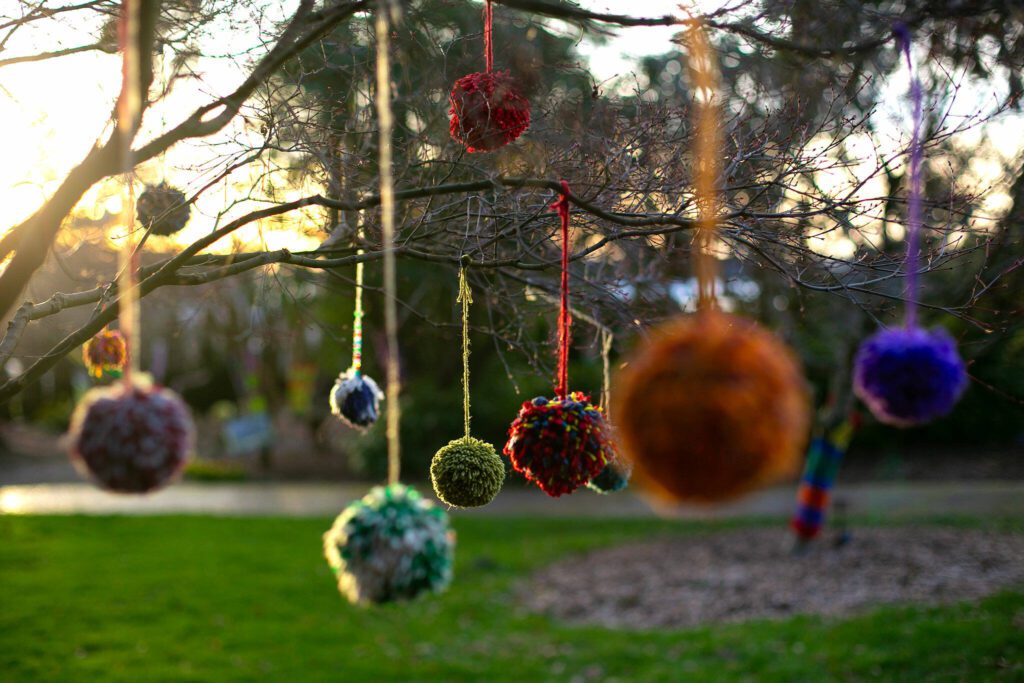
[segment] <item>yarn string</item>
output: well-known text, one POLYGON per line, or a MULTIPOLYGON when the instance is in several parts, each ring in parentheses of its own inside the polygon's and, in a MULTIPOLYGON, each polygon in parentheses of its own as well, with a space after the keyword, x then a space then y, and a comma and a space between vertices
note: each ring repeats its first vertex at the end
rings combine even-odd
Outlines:
POLYGON ((140 59, 138 52, 141 4, 139 0, 125 0, 122 5, 122 15, 119 24, 119 40, 123 55, 122 70, 122 87, 117 109, 117 123, 121 144, 121 160, 126 191, 125 222, 125 239, 119 257, 118 287, 119 291, 119 326, 126 343, 127 357, 122 380, 130 386, 133 372, 139 370, 139 313, 136 286, 136 274, 139 258, 134 242, 135 197, 132 174, 133 158, 131 150, 131 142, 137 128, 142 106, 140 59))
POLYGON ((493 72, 493 9, 491 0, 486 0, 483 12, 484 14, 484 38, 485 58, 486 72, 493 72))
POLYGON ((601 393, 601 402, 600 407, 604 414, 606 420, 610 421, 611 417, 610 386, 611 382, 610 377, 610 353, 614 339, 612 332, 607 328, 602 328, 601 333, 602 382, 601 393))
POLYGON ((923 150, 920 139, 923 114, 923 94, 921 84, 915 69, 911 54, 911 32, 905 24, 898 24, 894 30, 910 74, 909 98, 912 104, 912 136, 910 150, 908 213, 907 219, 905 268, 907 285, 905 323, 908 328, 916 327, 919 292, 920 232, 922 225, 922 174, 923 150))
POLYGON ((467 279, 465 266, 460 266, 459 277, 459 289, 457 301, 462 304, 462 353, 463 373, 462 377, 464 422, 465 436, 468 440, 470 436, 470 424, 471 420, 470 405, 469 361, 470 353, 469 324, 469 309, 472 302, 472 292, 467 279))
POLYGON ((384 310, 387 357, 386 397, 388 402, 386 431, 388 458, 388 484, 397 484, 400 477, 401 444, 400 439, 400 376, 398 342, 396 263, 394 248, 395 223, 394 218, 395 207, 392 162, 392 140, 393 118, 391 103, 389 46, 389 14, 391 7, 389 0, 379 0, 375 21, 375 31, 377 43, 376 68, 376 102, 379 130, 379 155, 380 207, 382 231, 384 310))
POLYGON ((555 392, 557 398, 564 399, 568 391, 568 361, 571 331, 571 314, 569 304, 569 231, 570 203, 569 199, 570 189, 566 180, 560 182, 562 190, 558 200, 550 206, 557 211, 560 218, 562 251, 561 263, 560 304, 558 327, 558 365, 555 392))
POLYGON ((696 247, 695 273, 698 284, 698 310, 714 309, 717 305, 716 282, 719 262, 712 252, 717 223, 717 201, 716 186, 720 169, 721 137, 718 122, 720 117, 717 99, 718 72, 703 24, 697 21, 689 35, 691 50, 691 66, 694 89, 694 94, 696 141, 694 147, 694 180, 698 217, 695 239, 696 247))

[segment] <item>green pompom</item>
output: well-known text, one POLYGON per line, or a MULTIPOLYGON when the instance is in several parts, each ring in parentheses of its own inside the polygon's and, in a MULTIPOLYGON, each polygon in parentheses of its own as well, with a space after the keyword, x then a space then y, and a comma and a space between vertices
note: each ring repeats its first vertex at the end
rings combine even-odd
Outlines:
POLYGON ((439 450, 433 458, 430 469, 433 488, 439 499, 452 507, 475 507, 485 505, 495 497, 501 488, 506 475, 504 463, 490 444, 471 436, 452 441, 439 450))

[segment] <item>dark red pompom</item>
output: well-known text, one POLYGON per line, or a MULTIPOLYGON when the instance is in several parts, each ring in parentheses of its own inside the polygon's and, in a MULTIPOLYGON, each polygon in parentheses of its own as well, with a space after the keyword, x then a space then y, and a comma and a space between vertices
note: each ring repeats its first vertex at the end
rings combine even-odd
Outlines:
POLYGON ((130 385, 120 381, 110 386, 93 388, 83 396, 73 415, 69 432, 69 443, 73 462, 98 484, 107 490, 125 493, 143 493, 161 488, 179 474, 186 462, 194 441, 194 430, 188 408, 175 392, 152 385, 148 377, 135 374, 130 385))
POLYGON ((470 74, 457 80, 450 95, 450 132, 453 138, 462 143, 470 153, 492 151, 515 140, 530 126, 530 106, 528 100, 520 94, 510 73, 500 71, 470 74))

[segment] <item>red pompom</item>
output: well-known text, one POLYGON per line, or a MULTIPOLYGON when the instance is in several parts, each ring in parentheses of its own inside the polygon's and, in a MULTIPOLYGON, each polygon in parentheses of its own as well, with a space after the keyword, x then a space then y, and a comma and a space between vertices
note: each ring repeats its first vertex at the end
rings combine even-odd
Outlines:
POLYGON ((127 493, 144 493, 164 486, 180 473, 192 448, 194 437, 192 421, 187 407, 173 391, 155 386, 144 376, 134 377, 130 386, 124 382, 92 389, 83 396, 73 415, 69 432, 69 443, 73 462, 100 486, 111 491, 127 493))
POLYGON ((471 73, 457 80, 450 95, 450 132, 453 138, 462 143, 470 153, 492 151, 515 140, 528 128, 530 121, 530 106, 528 100, 519 93, 509 72, 471 73))
POLYGON ((509 430, 509 439, 504 449, 514 468, 552 497, 572 492, 598 475, 615 455, 609 431, 599 408, 591 403, 587 396, 579 392, 574 392, 565 398, 548 399, 541 397, 523 403, 521 410, 509 430))

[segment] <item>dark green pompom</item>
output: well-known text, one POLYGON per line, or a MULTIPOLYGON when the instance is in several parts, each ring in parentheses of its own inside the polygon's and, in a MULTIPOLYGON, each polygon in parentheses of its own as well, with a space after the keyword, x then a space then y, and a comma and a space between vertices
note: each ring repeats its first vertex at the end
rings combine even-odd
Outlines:
POLYGON ((504 464, 492 445, 471 436, 452 441, 439 450, 433 458, 430 470, 434 491, 440 500, 453 507, 475 507, 485 505, 495 497, 501 488, 506 474, 504 464))

